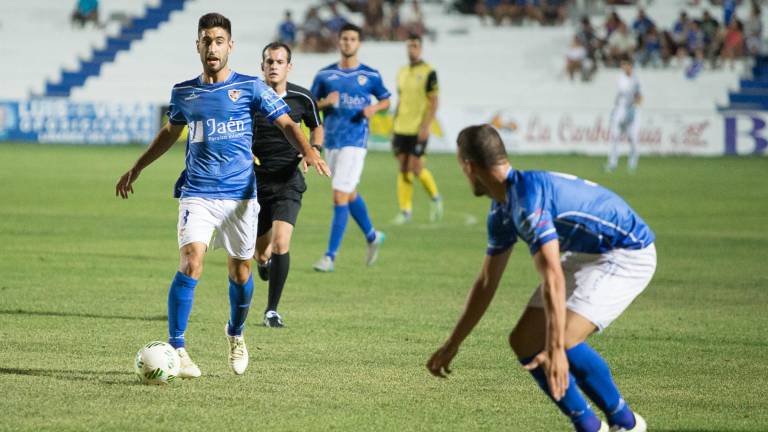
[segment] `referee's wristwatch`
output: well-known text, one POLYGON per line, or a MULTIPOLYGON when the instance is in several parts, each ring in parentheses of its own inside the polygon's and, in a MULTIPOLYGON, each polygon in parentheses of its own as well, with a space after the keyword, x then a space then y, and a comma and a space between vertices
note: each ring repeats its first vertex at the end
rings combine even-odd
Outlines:
POLYGON ((318 153, 322 154, 322 146, 315 144, 311 144, 311 147, 317 151, 318 151, 318 153))

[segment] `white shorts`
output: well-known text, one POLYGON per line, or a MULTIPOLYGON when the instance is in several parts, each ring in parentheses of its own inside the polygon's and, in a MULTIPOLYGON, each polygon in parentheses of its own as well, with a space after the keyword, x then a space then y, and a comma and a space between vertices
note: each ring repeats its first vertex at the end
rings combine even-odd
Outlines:
MULTIPOLYGON (((641 250, 618 249, 602 254, 591 254, 567 252, 562 256, 561 261, 566 283, 566 308, 584 317, 597 326, 600 332, 616 319, 648 285, 655 271, 656 265, 656 251, 653 243, 641 250)), ((528 307, 544 308, 544 304, 540 285, 528 302, 528 307)))
POLYGON ((235 200, 231 199, 212 199, 196 197, 179 199, 178 239, 179 248, 194 242, 204 243, 208 247, 213 241, 213 249, 224 248, 231 257, 242 260, 248 260, 253 257, 255 250, 259 205, 256 199, 235 200))
POLYGON ((363 169, 365 157, 368 149, 348 146, 336 149, 328 149, 326 153, 326 160, 332 173, 332 189, 347 193, 353 192, 359 183, 363 169))

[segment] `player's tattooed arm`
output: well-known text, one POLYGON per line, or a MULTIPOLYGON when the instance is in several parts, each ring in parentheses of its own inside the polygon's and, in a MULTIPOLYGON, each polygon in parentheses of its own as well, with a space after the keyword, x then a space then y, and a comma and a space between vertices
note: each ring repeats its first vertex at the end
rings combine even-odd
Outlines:
POLYGON ((451 334, 442 346, 431 356, 426 365, 429 371, 435 376, 445 378, 451 372, 449 367, 450 363, 456 354, 460 345, 473 329, 485 313, 496 291, 507 264, 512 248, 498 254, 486 256, 481 271, 469 292, 463 312, 451 334))
POLYGON ((132 185, 140 175, 141 171, 169 150, 178 139, 186 125, 175 125, 167 122, 160 130, 145 152, 138 158, 133 167, 121 176, 116 186, 116 195, 121 197, 127 200, 129 192, 134 193, 132 185))

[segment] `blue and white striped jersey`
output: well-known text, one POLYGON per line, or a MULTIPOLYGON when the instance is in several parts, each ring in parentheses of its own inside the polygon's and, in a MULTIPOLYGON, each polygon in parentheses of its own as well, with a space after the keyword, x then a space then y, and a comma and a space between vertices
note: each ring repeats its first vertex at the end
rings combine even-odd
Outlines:
POLYGON ((256 197, 255 177, 251 150, 252 138, 252 118, 254 113, 259 112, 271 122, 290 110, 283 100, 259 78, 240 74, 232 71, 225 82, 210 84, 203 83, 200 77, 177 84, 173 87, 168 115, 171 124, 188 126, 188 135, 186 151, 186 167, 176 184, 175 197, 202 197, 216 199, 248 199, 256 197))
POLYGON ((372 103, 371 96, 379 100, 388 99, 391 95, 385 87, 381 76, 378 71, 363 64, 353 69, 341 69, 337 63, 322 69, 318 72, 313 82, 311 90, 316 99, 320 100, 335 91, 339 92, 339 105, 324 110, 324 125, 325 137, 324 146, 330 150, 347 146, 367 148, 368 132, 368 121, 363 114, 363 109, 372 103))
POLYGON ((559 239, 561 251, 599 254, 615 249, 643 249, 655 241, 655 235, 644 221, 623 199, 613 192, 596 184, 568 174, 539 171, 519 171, 511 168, 507 177, 506 203, 493 200, 487 221, 488 235, 488 255, 494 255, 506 251, 516 242, 519 235, 528 245, 531 255, 536 254, 543 244, 555 239, 559 239))

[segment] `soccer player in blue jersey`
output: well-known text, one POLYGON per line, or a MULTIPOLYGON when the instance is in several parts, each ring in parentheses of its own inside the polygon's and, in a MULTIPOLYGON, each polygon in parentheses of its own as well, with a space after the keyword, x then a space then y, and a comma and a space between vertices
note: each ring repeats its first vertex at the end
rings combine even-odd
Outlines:
POLYGON ((368 120, 378 111, 388 109, 390 104, 390 92, 385 88, 380 72, 358 61, 357 54, 361 41, 361 28, 351 24, 345 24, 339 32, 339 47, 342 60, 319 71, 314 80, 311 90, 318 100, 318 107, 324 111, 325 140, 326 156, 332 172, 332 181, 334 212, 327 252, 314 266, 315 271, 333 272, 335 259, 345 231, 350 214, 362 230, 368 244, 366 263, 371 266, 376 260, 379 248, 384 239, 384 234, 374 229, 363 198, 356 190, 362 173, 368 138, 368 120), (378 102, 372 103, 371 96, 375 97, 378 102))
POLYGON ((509 338, 509 343, 520 361, 556 405, 571 420, 576 431, 646 431, 646 423, 622 398, 606 362, 586 341, 591 334, 604 329, 623 312, 650 282, 656 268, 655 235, 639 215, 618 195, 598 185, 567 174, 538 171, 517 171, 510 166, 500 134, 488 124, 465 128, 458 136, 458 160, 476 196, 487 195, 492 201, 488 219, 488 249, 481 271, 469 293, 462 315, 447 340, 428 360, 427 367, 434 376, 445 377, 460 345, 484 314, 493 297, 518 237, 526 243, 542 280, 509 338), (599 419, 587 402, 584 394, 605 414, 608 424, 599 419))
POLYGON ((185 332, 192 307, 194 291, 202 272, 204 255, 211 241, 214 248, 223 247, 228 254, 230 318, 226 326, 226 334, 229 344, 229 365, 236 375, 243 374, 247 368, 249 356, 242 334, 253 291, 253 282, 250 265, 255 249, 259 207, 256 197, 256 184, 251 151, 252 117, 257 111, 280 128, 291 143, 301 151, 307 164, 323 175, 330 175, 324 161, 310 146, 300 128, 287 114, 290 110, 282 99, 259 78, 236 73, 226 65, 233 46, 230 21, 219 13, 208 13, 199 19, 196 45, 203 68, 202 74, 195 78, 175 85, 172 89, 168 122, 164 125, 148 148, 119 180, 116 186, 116 195, 127 198, 142 170, 168 151, 177 140, 186 125, 189 129, 185 159, 186 167, 176 184, 176 194, 179 199, 178 236, 180 263, 169 289, 168 306, 169 343, 176 348, 181 360, 180 377, 196 378, 202 374, 185 349, 185 332))

